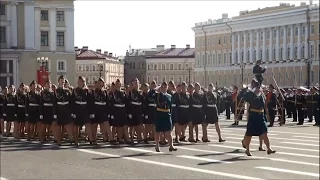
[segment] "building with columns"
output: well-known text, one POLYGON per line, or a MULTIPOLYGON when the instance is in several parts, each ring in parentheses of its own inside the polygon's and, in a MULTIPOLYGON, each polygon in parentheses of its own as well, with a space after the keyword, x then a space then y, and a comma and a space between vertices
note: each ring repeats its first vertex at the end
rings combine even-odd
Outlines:
POLYGON ((220 86, 240 85, 242 82, 246 84, 251 82, 253 76, 252 69, 256 61, 261 59, 267 68, 265 75, 265 84, 273 83, 272 77, 274 77, 279 86, 285 87, 300 86, 306 86, 309 78, 311 85, 315 85, 319 80, 319 56, 320 52, 319 37, 319 4, 311 4, 301 3, 299 7, 285 3, 280 3, 280 5, 275 7, 270 7, 249 11, 240 11, 239 15, 235 17, 229 18, 227 14, 223 14, 221 19, 197 23, 193 29, 195 33, 196 49, 196 66, 195 70, 196 76, 196 80, 203 84, 216 83, 220 86))
POLYGON ((109 85, 119 79, 121 83, 124 83, 124 62, 120 59, 107 51, 102 52, 102 50, 98 49, 95 51, 88 49, 88 46, 84 46, 81 48, 75 47, 76 55, 76 69, 75 84, 77 84, 78 76, 82 76, 86 78, 87 85, 93 85, 98 79, 100 77, 104 78, 106 84, 109 85))
POLYGON ((166 48, 162 45, 157 45, 157 53, 146 57, 146 82, 151 83, 154 79, 157 83, 161 83, 164 81, 168 81, 173 80, 176 84, 180 83, 184 81, 188 83, 195 83, 194 75, 194 71, 195 57, 194 48, 190 48, 190 45, 188 45, 184 48, 178 48, 177 49, 175 45, 171 45, 171 48, 166 48))
MULTIPOLYGON (((39 80, 39 71, 41 66, 47 71, 49 77, 55 84, 59 75, 65 75, 70 81, 74 82, 75 66, 74 35, 74 9, 73 0, 54 1, 32 0, 18 0, 14 1, 6 0, 1 1, 0 16, 1 21, 0 28, 0 86, 7 86, 11 84, 18 85, 21 83, 29 84, 32 80, 39 80), (37 61, 38 57, 42 57, 43 61, 37 61)), ((48 78, 41 76, 40 78, 48 78)))

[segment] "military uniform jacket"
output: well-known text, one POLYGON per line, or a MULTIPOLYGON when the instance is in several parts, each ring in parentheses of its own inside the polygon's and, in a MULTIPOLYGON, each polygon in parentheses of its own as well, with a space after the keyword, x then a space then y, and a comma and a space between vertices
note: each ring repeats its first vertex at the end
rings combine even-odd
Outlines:
POLYGON ((26 103, 27 105, 27 93, 18 92, 16 96, 17 101, 16 102, 17 110, 17 114, 27 114, 26 103))
MULTIPOLYGON (((46 89, 42 91, 40 95, 40 106, 39 111, 40 109, 40 115, 49 115, 50 113, 50 116, 56 115, 56 102, 55 93, 52 91, 50 91, 46 89)), ((52 116, 51 118, 53 118, 52 116)))
POLYGON ((185 93, 181 92, 178 94, 178 97, 177 106, 180 108, 186 109, 184 108, 189 108, 191 103, 190 100, 190 94, 186 92, 185 93))
POLYGON ((160 111, 163 113, 166 113, 171 114, 172 104, 172 96, 168 93, 161 93, 159 92, 154 94, 156 106, 157 109, 165 110, 169 110, 168 112, 164 112, 160 111))
POLYGON ((17 101, 16 94, 7 94, 5 98, 3 109, 3 116, 7 116, 9 121, 13 119, 9 119, 15 117, 17 112, 17 101))
POLYGON ((137 90, 132 90, 129 92, 128 99, 128 103, 127 101, 129 114, 132 114, 137 115, 141 114, 142 117, 142 111, 143 107, 142 105, 143 99, 142 92, 137 90))
POLYGON ((33 113, 38 113, 39 111, 40 101, 41 97, 39 92, 34 91, 30 91, 27 95, 27 100, 26 105, 27 111, 29 115, 33 113))
MULTIPOLYGON (((77 114, 77 111, 80 110, 86 110, 93 106, 88 106, 89 103, 90 105, 90 94, 88 89, 87 88, 83 88, 77 87, 78 88, 74 88, 71 97, 72 111, 73 114, 77 114)), ((87 111, 90 112, 90 110, 87 111)))
POLYGON ((72 99, 72 94, 69 88, 57 88, 55 94, 57 107, 58 107, 62 106, 66 108, 71 109, 71 102, 70 102, 72 99))
POLYGON ((155 92, 155 90, 151 90, 146 93, 143 93, 143 107, 144 107, 147 112, 148 110, 148 109, 152 108, 156 108, 155 97, 156 90, 155 92))
POLYGON ((294 96, 294 97, 296 101, 296 108, 300 108, 299 109, 307 107, 306 106, 306 101, 305 96, 301 94, 298 94, 294 96))
POLYGON ((190 103, 191 107, 196 108, 200 110, 203 108, 204 102, 204 94, 200 92, 194 92, 194 93, 190 95, 190 103))
POLYGON ((265 73, 266 69, 261 67, 260 65, 255 65, 253 68, 253 74, 261 76, 261 74, 265 73))
POLYGON ((266 100, 267 102, 268 109, 275 109, 277 104, 277 97, 275 93, 271 92, 269 92, 266 97, 268 99, 266 100))
POLYGON ((127 102, 126 103, 127 99, 127 98, 124 91, 118 90, 116 90, 110 94, 110 104, 115 107, 119 107, 124 108, 127 102))

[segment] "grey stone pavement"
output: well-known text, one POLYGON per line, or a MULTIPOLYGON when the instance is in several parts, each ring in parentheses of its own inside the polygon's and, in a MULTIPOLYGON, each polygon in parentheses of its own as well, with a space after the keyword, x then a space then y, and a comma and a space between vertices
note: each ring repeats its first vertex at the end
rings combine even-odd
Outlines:
MULTIPOLYGON (((277 151, 276 154, 269 155, 265 152, 258 151, 258 137, 253 137, 251 145, 253 157, 247 157, 244 150, 241 146, 241 141, 245 132, 246 121, 241 122, 238 127, 230 126, 233 120, 226 120, 224 115, 220 115, 220 120, 223 136, 227 141, 219 144, 214 125, 209 127, 209 133, 210 143, 182 143, 177 146, 178 152, 169 152, 167 146, 161 147, 162 153, 156 153, 153 144, 149 145, 142 144, 133 146, 123 145, 112 146, 100 143, 99 147, 94 147, 87 145, 82 145, 76 148, 66 145, 59 148, 51 144, 41 145, 37 142, 18 141, 8 138, 1 138, 1 180, 28 179, 199 179, 313 179, 319 179, 319 127, 314 127, 310 122, 298 127, 290 118, 285 126, 269 128, 269 135, 273 149, 277 151)), ((201 139, 201 130, 198 135, 201 139)))

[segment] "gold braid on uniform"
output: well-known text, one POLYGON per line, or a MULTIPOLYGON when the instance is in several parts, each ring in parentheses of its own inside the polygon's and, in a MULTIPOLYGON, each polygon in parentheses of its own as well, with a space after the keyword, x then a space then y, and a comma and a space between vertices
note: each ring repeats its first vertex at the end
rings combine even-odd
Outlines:
MULTIPOLYGON (((208 98, 208 94, 209 92, 205 94, 207 102, 210 104, 213 102, 213 99, 209 97, 208 98), (210 99, 211 99, 211 100, 210 101, 210 99)), ((211 93, 212 93, 212 92, 211 91, 211 93)))

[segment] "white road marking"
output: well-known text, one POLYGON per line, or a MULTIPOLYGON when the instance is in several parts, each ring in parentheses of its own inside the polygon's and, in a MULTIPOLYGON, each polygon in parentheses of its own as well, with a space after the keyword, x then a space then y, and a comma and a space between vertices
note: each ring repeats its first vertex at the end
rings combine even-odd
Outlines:
POLYGON ((138 152, 153 153, 157 154, 160 153, 164 153, 162 152, 158 152, 144 149, 140 149, 135 147, 136 148, 124 147, 122 149, 134 151, 138 152))
POLYGON ((304 136, 294 136, 292 137, 300 138, 313 139, 319 139, 319 135, 318 137, 314 137, 304 136))
POLYGON ((256 168, 266 170, 279 172, 284 173, 282 172, 287 173, 301 175, 316 177, 319 177, 319 174, 315 173, 314 173, 299 171, 284 169, 275 168, 271 167, 254 167, 256 168))
POLYGON ((319 147, 319 144, 309 144, 303 143, 289 142, 282 142, 280 143, 288 144, 301 145, 308 146, 319 147))
MULTIPOLYGON (((272 147, 284 149, 299 150, 304 151, 315 152, 319 152, 319 150, 317 149, 309 149, 299 148, 291 147, 281 146, 275 145, 271 145, 272 147)), ((242 142, 225 141, 227 142, 225 143, 239 144, 242 142)), ((254 143, 250 143, 250 145, 260 146, 258 145, 260 144, 254 143)))
POLYGON ((0 176, 0 180, 8 180, 8 179, 1 177, 0 176))
POLYGON ((132 161, 143 163, 156 165, 161 166, 168 167, 185 170, 203 173, 221 176, 233 178, 238 179, 244 179, 261 180, 263 179, 252 177, 239 175, 235 174, 227 173, 220 172, 207 170, 203 169, 190 167, 186 166, 172 164, 159 162, 155 161, 148 160, 135 158, 131 157, 123 157, 116 155, 105 153, 95 151, 91 150, 83 149, 76 149, 77 151, 85 153, 98 155, 103 156, 111 157, 115 157, 127 160, 132 161))
MULTIPOLYGON (((312 158, 318 158, 320 157, 316 155, 300 154, 296 153, 282 152, 277 151, 276 153, 279 154, 287 155, 292 156, 294 156, 307 157, 312 158)), ((241 147, 229 146, 219 145, 213 144, 209 144, 209 146, 224 147, 224 148, 235 149, 240 149, 244 147, 241 147)))
POLYGON ((234 162, 223 161, 221 160, 218 160, 207 158, 198 157, 194 156, 182 155, 178 155, 177 157, 189 159, 204 161, 209 162, 218 163, 220 163, 229 164, 234 162))
MULTIPOLYGON (((303 133, 291 132, 277 131, 271 131, 273 130, 267 132, 272 133, 278 133, 282 134, 280 133, 287 134, 301 135, 314 136, 319 136, 319 134, 315 134, 303 133)), ((233 130, 242 131, 246 131, 246 129, 242 128, 224 128, 222 129, 233 130)))
MULTIPOLYGON (((315 143, 319 144, 319 141, 310 140, 296 139, 283 138, 275 137, 268 137, 272 140, 273 139, 277 140, 281 140, 294 141, 308 142, 315 143)), ((224 137, 227 139, 237 139, 241 140, 244 138, 232 137, 224 137)), ((253 139, 253 141, 256 141, 256 139, 253 139)))
POLYGON ((290 163, 295 164, 305 165, 314 166, 318 166, 319 168, 319 164, 306 162, 298 161, 289 160, 285 159, 273 158, 262 157, 254 156, 246 156, 243 152, 243 155, 238 153, 228 153, 215 151, 207 150, 197 149, 185 147, 178 146, 180 147, 177 148, 182 149, 192 151, 208 153, 212 153, 221 154, 229 156, 240 157, 246 157, 256 159, 263 159, 275 161, 290 163))

